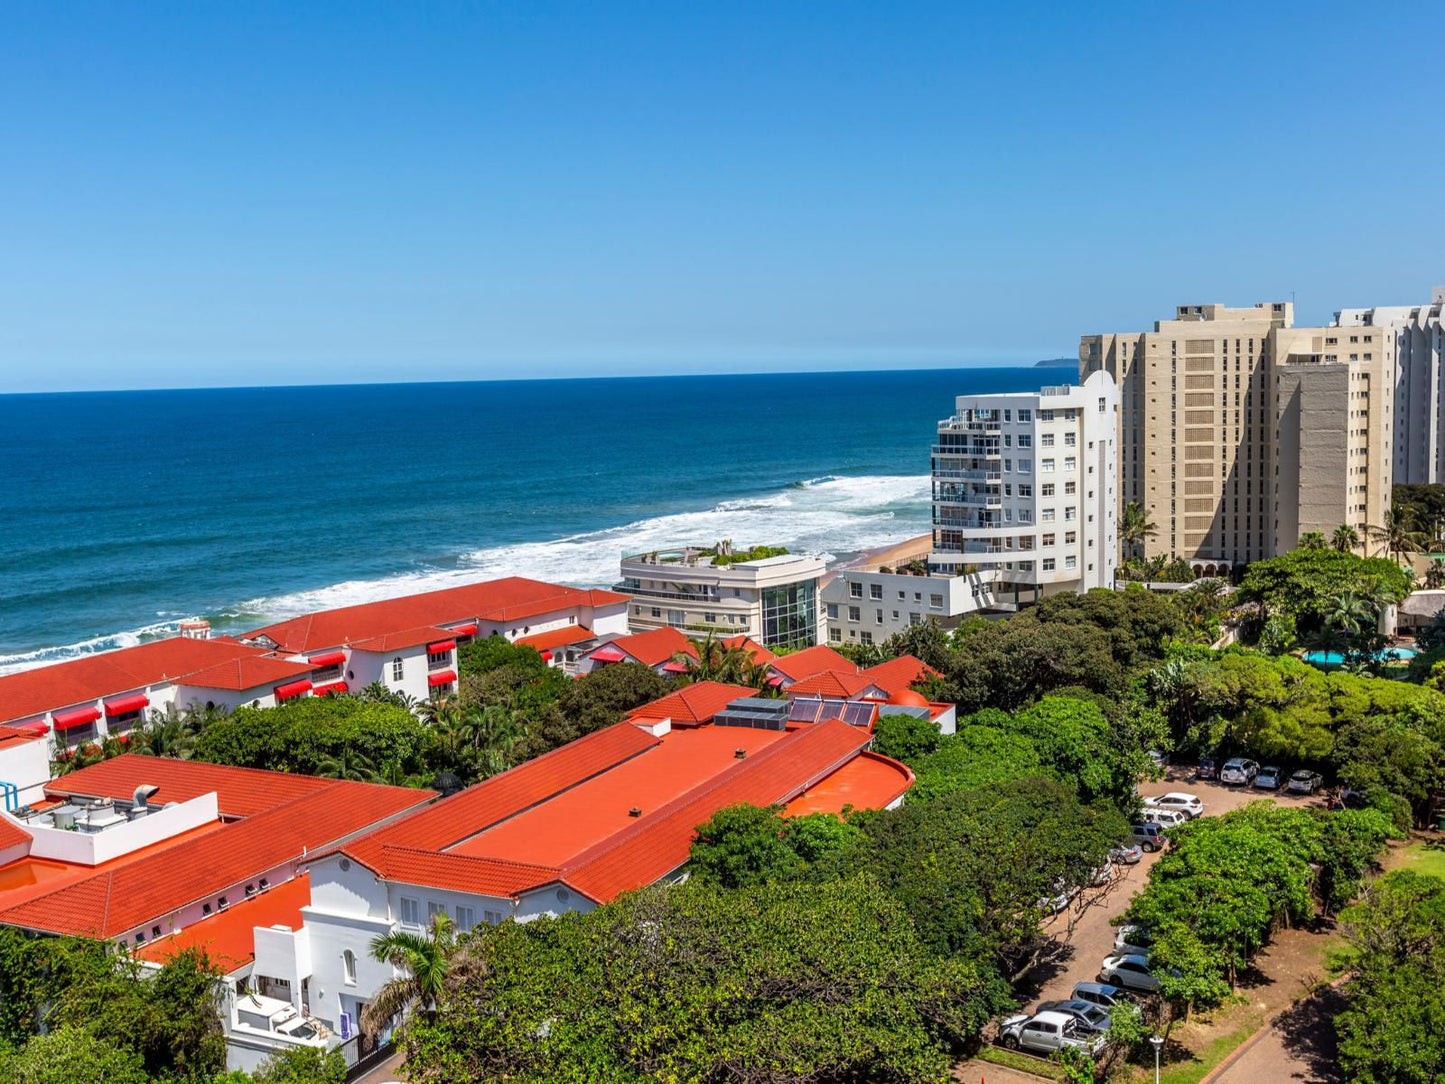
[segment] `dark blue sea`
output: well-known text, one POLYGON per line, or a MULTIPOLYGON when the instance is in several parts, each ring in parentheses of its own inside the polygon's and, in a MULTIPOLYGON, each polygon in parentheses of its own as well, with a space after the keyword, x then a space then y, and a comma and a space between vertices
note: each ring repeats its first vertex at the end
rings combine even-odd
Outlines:
POLYGON ((952 413, 954 395, 991 390, 1025 390, 1070 379, 1071 370, 1054 367, 90 393, 0 396, 0 672, 165 635, 183 617, 206 616, 221 633, 296 613, 512 573, 580 585, 610 585, 621 553, 692 542, 766 543, 842 556, 928 532, 929 448, 936 420, 952 413))

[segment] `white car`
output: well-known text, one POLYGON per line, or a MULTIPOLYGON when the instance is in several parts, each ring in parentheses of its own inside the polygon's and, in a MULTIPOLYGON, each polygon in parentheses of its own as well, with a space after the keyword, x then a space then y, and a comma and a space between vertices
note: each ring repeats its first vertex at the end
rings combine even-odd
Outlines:
POLYGON ((1144 928, 1136 924, 1126 924, 1120 926, 1116 934, 1114 945, 1116 955, 1136 955, 1147 956, 1152 939, 1144 928))
POLYGON ((1185 823, 1190 819, 1188 814, 1179 810, 1146 808, 1143 815, 1145 823, 1152 823, 1166 829, 1185 823))
POLYGON ((1106 1042, 1106 1036, 1091 1030, 1088 1025, 1069 1013, 1054 1011, 1045 1011, 1032 1016, 1022 1014, 1004 1021, 1000 1030, 1000 1043, 1006 1047, 1026 1050, 1045 1055, 1060 1051, 1066 1047, 1078 1048, 1091 1056, 1098 1056, 1106 1042))
POLYGON ((1173 810, 1186 813, 1191 818, 1203 815, 1204 811, 1204 804, 1198 796, 1183 792, 1172 792, 1146 799, 1144 805, 1148 808, 1173 810))
POLYGON ((1106 957, 1102 963, 1099 975, 1099 982, 1152 993, 1159 989, 1159 981, 1150 970, 1147 956, 1140 954, 1119 954, 1106 957))

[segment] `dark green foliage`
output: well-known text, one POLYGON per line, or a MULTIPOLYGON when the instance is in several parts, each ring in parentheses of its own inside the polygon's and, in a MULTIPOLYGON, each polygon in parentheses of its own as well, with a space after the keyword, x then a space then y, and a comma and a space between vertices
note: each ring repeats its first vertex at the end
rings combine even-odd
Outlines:
POLYGON ((830 814, 816 814, 787 818, 777 808, 739 804, 719 810, 709 821, 699 827, 690 853, 690 871, 699 882, 732 889, 801 877, 814 865, 832 866, 846 854, 860 834, 859 829, 830 814))
POLYGON ((1045 773, 1035 744, 1025 736, 1011 732, 1007 727, 1011 721, 1006 713, 984 711, 968 717, 955 735, 944 738, 939 749, 911 764, 916 774, 916 781, 908 796, 908 802, 922 802, 955 792, 975 789, 986 784, 1020 779, 1045 773), (995 715, 1001 718, 1003 726, 982 725, 973 721, 995 715))
POLYGON ((929 718, 903 714, 881 716, 876 725, 872 750, 882 755, 891 757, 913 766, 923 757, 937 749, 943 741, 937 723, 929 718))
POLYGON ((621 721, 631 710, 666 695, 672 686, 651 668, 638 663, 624 662, 606 666, 568 684, 554 707, 548 710, 530 736, 528 753, 534 756, 621 721))
POLYGON ((0 1079, 9 1084, 147 1084, 151 1079, 140 1056, 131 1050, 96 1037, 82 1027, 67 1025, 45 1035, 33 1038, 22 1048, 13 1052, 0 1051, 0 1079))
POLYGON ((538 674, 550 668, 535 649, 530 646, 515 644, 496 633, 489 637, 463 644, 458 649, 459 672, 463 675, 481 674, 507 666, 515 666, 523 671, 538 674))
POLYGON ((407 1062, 412 1078, 468 1084, 505 1080, 518 1084, 581 1084, 662 1080, 685 1084, 730 1080, 807 1084, 864 1080, 881 1084, 947 1081, 950 1051, 972 1039, 1007 1003, 1007 989, 969 963, 941 959, 922 945, 904 908, 874 884, 857 878, 818 885, 782 883, 730 891, 697 885, 644 889, 595 912, 488 928, 469 943, 473 966, 456 969, 432 1021, 418 1021, 406 1034, 407 1062))
POLYGON ((1342 595, 1355 594, 1377 603, 1401 601, 1410 591, 1412 576, 1394 561, 1386 558, 1368 558, 1330 549, 1297 549, 1281 556, 1251 563, 1246 569, 1234 598, 1235 603, 1257 602, 1272 614, 1277 613, 1293 617, 1302 635, 1315 634, 1324 624, 1326 614, 1342 595))
POLYGON ((1358 1084, 1436 1084, 1445 1078, 1445 1043, 1440 1040, 1445 1017, 1445 879, 1397 871, 1375 881, 1357 904, 1343 913, 1342 923, 1353 951, 1353 979, 1347 989, 1348 1005, 1335 1019, 1340 1064, 1347 1079, 1358 1084))
POLYGON ((241 708, 204 728, 195 742, 194 758, 220 764, 311 774, 336 775, 338 765, 349 758, 353 769, 365 768, 379 772, 394 764, 404 773, 424 772, 434 739, 429 728, 403 707, 356 697, 297 698, 274 708, 241 708))
POLYGON ((283 1051, 271 1056, 252 1077, 256 1084, 343 1084, 346 1078, 346 1064, 340 1050, 333 1050, 325 1053, 309 1048, 296 1048, 283 1051))

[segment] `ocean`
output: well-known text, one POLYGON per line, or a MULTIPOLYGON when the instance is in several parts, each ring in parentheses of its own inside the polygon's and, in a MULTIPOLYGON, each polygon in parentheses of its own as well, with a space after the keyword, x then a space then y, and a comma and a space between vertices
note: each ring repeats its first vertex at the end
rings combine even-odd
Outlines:
POLYGON ((0 673, 165 636, 185 617, 208 617, 217 633, 236 632, 298 613, 512 574, 577 585, 612 585, 621 554, 687 543, 771 544, 842 557, 929 531, 929 449, 936 420, 949 415, 958 393, 1031 389, 1072 379, 1065 367, 449 383, 0 396, 0 673))

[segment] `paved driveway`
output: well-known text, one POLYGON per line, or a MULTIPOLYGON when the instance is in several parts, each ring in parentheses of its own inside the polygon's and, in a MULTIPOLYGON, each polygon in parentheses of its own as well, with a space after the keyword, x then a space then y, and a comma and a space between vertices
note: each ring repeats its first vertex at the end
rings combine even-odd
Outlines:
MULTIPOLYGON (((1045 928, 1047 932, 1062 936, 1070 920, 1074 925, 1064 960, 1039 968, 1031 977, 1038 990, 1028 1008, 1040 1001, 1068 998, 1077 981, 1095 981, 1102 958, 1113 952, 1116 929, 1110 920, 1124 912, 1134 894, 1146 884, 1149 869, 1159 856, 1146 852, 1141 863, 1131 867, 1116 867, 1116 876, 1109 885, 1082 893, 1068 911, 1055 917, 1045 928)), ((1204 803, 1206 816, 1224 813, 1256 800, 1271 800, 1288 805, 1319 804, 1319 798, 1290 796, 1281 792, 1255 791, 1249 788, 1227 787, 1212 781, 1188 781, 1188 770, 1173 769, 1174 778, 1140 784, 1139 791, 1146 798, 1178 790, 1197 795, 1204 803)))
POLYGON ((1333 1018, 1343 1008, 1345 999, 1337 990, 1327 987, 1274 1018, 1266 1032, 1251 1044, 1242 1055, 1214 1078, 1211 1084, 1259 1084, 1265 1082, 1316 1084, 1338 1084, 1343 1079, 1338 1066, 1333 1018))

